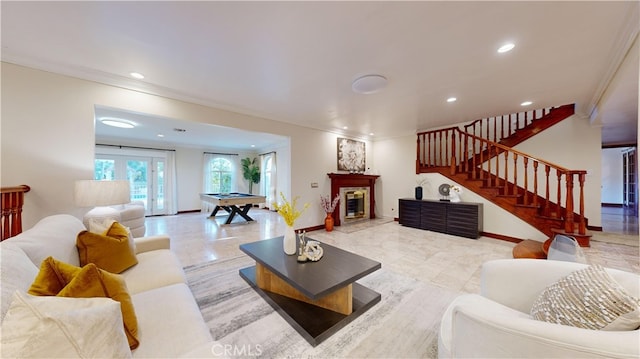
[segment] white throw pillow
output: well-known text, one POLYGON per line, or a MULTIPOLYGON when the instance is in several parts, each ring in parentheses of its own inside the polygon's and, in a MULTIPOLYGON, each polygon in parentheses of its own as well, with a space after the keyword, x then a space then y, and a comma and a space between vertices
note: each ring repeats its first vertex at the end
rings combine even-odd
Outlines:
POLYGON ((131 358, 131 352, 123 329, 121 312, 119 303, 108 298, 73 298, 46 296, 32 296, 16 290, 11 305, 2 325, 2 357, 37 358, 51 357, 60 358, 131 358))
POLYGON ((552 284, 543 291, 534 303, 531 310, 531 315, 538 320, 588 329, 613 331, 634 330, 640 327, 640 300, 631 296, 610 276, 602 266, 596 265, 576 271, 552 284))
POLYGON ((89 224, 88 229, 90 232, 98 234, 103 235, 109 230, 111 226, 116 220, 109 218, 90 218, 88 221, 89 224))

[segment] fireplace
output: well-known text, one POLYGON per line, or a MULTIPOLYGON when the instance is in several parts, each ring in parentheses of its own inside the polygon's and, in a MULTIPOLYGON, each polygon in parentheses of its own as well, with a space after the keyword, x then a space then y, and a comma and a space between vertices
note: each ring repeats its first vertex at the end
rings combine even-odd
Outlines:
POLYGON ((364 197, 367 191, 354 190, 350 190, 345 192, 344 201, 345 199, 345 219, 354 219, 363 218, 365 213, 365 204, 364 197))
POLYGON ((340 198, 340 202, 333 214, 334 222, 337 227, 343 223, 350 223, 356 221, 371 219, 375 218, 375 180, 380 176, 376 175, 352 174, 345 174, 329 173, 328 175, 331 179, 331 198, 334 198, 338 194, 340 198))
POLYGON ((340 214, 340 221, 346 223, 350 223, 362 220, 368 220, 370 216, 371 208, 370 210, 369 187, 342 187, 339 191, 341 200, 339 205, 340 209, 339 216, 340 214))

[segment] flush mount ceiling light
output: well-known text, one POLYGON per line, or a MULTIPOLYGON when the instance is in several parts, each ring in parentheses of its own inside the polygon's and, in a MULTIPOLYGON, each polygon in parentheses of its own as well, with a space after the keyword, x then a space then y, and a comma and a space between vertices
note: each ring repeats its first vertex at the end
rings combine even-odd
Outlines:
POLYGON ((455 97, 451 97, 446 100, 446 101, 450 103, 453 102, 454 102, 458 99, 455 97))
POLYGON ((532 104, 532 102, 530 101, 525 101, 521 103, 521 106, 528 106, 532 104))
POLYGON ((139 79, 144 79, 144 75, 140 74, 142 73, 135 72, 131 72, 130 75, 131 76, 134 78, 139 79))
POLYGON ((384 76, 373 74, 360 77, 353 81, 352 86, 352 90, 357 93, 362 94, 372 94, 378 92, 384 88, 387 84, 387 80, 384 76))
POLYGON ((505 44, 499 48, 498 48, 497 52, 500 53, 504 53, 512 50, 515 46, 516 45, 512 43, 508 43, 506 44, 505 44))
POLYGON ((135 127, 134 123, 129 121, 115 118, 103 118, 99 121, 104 124, 110 126, 120 128, 130 129, 135 127))

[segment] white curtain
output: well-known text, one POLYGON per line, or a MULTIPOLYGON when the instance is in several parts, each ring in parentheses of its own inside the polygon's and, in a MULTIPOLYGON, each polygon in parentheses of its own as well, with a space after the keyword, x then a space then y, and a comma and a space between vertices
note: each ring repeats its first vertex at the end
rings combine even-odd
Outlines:
MULTIPOLYGON (((237 192, 238 185, 237 184, 238 178, 242 177, 238 175, 241 169, 239 156, 231 154, 222 154, 206 153, 203 154, 203 178, 202 193, 211 193, 215 191, 211 186, 212 181, 210 167, 210 162, 217 158, 222 158, 228 160, 231 164, 231 187, 230 192, 237 192)), ((201 208, 202 212, 212 212, 215 207, 215 205, 205 201, 201 201, 201 208)))
POLYGON ((260 189, 260 194, 266 196, 266 200, 265 206, 272 209, 272 203, 277 202, 276 186, 277 182, 276 167, 276 152, 271 152, 271 153, 260 155, 261 171, 260 180, 261 184, 260 189))
POLYGON ((177 189, 176 176, 175 155, 175 151, 166 151, 166 162, 164 182, 165 197, 167 214, 175 214, 178 212, 177 203, 177 189))

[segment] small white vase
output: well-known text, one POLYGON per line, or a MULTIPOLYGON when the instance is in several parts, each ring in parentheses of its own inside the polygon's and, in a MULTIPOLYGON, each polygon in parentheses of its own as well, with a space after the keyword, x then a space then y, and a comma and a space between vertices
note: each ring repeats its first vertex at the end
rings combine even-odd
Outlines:
POLYGON ((288 255, 294 255, 296 252, 296 243, 297 241, 295 232, 292 226, 287 226, 287 228, 285 232, 283 240, 283 244, 284 252, 288 255))

